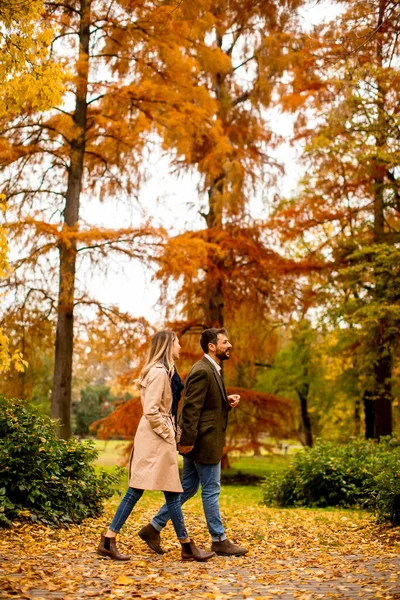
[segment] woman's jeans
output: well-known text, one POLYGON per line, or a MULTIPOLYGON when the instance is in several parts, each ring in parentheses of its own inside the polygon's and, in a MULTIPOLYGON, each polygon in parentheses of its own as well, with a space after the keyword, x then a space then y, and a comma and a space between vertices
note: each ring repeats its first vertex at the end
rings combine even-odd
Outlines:
MULTIPOLYGON (((136 504, 143 494, 144 490, 129 487, 124 497, 121 501, 111 524, 109 528, 117 534, 126 521, 136 504)), ((165 491, 164 493, 166 501, 166 508, 168 516, 172 521, 178 539, 184 539, 188 537, 187 531, 186 530, 182 511, 180 498, 181 494, 178 492, 171 492, 165 491)))
MULTIPOLYGON (((220 514, 219 502, 220 486, 221 466, 220 462, 214 465, 194 462, 191 458, 184 456, 183 459, 182 486, 184 491, 181 495, 181 503, 183 504, 196 494, 201 483, 202 491, 202 498, 203 508, 209 531, 213 542, 224 541, 226 537, 220 514)), ((165 503, 155 517, 151 520, 151 524, 157 531, 161 531, 165 526, 170 518, 167 506, 165 503)))

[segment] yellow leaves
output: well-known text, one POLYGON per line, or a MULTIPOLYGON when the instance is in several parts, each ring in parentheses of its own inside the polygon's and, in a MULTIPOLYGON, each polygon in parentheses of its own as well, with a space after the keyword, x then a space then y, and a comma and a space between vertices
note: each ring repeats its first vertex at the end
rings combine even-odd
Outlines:
POLYGON ((2 21, 6 31, 0 40, 0 76, 2 83, 0 91, 0 118, 6 117, 11 118, 19 114, 23 110, 47 110, 61 101, 65 75, 60 66, 48 59, 48 49, 55 33, 49 28, 42 28, 38 25, 42 3, 37 1, 22 3, 16 0, 7 0, 5 9, 0 13, 0 25, 2 21))
POLYGON ((23 372, 27 368, 28 364, 22 357, 22 353, 18 350, 10 351, 9 344, 9 340, 8 338, 0 327, 0 373, 9 371, 12 368, 19 372, 23 372))
POLYGON ((119 585, 128 586, 135 583, 133 579, 124 575, 120 575, 117 579, 117 584, 119 585))
MULTIPOLYGON (((9 340, 0 327, 0 373, 9 371, 13 367, 18 372, 22 372, 27 368, 28 364, 22 357, 22 353, 18 350, 11 351, 9 347, 9 340)), ((6 277, 10 272, 8 261, 8 246, 6 238, 7 231, 0 224, 0 278, 6 277)), ((4 194, 0 194, 0 209, 5 213, 6 206, 5 202, 6 198, 4 194)))
POLYGON ((24 372, 25 370, 28 366, 28 362, 24 360, 21 351, 17 350, 16 350, 12 353, 11 357, 11 361, 14 365, 15 370, 19 372, 24 372))
MULTIPOLYGON (((110 522, 119 500, 116 496, 108 505, 106 517, 86 521, 81 525, 55 531, 42 526, 17 524, 2 541, 7 553, 7 561, 0 564, 0 576, 5 592, 4 598, 49 596, 53 594, 74 600, 86 597, 108 600, 138 598, 157 600, 195 599, 226 600, 230 598, 270 600, 289 596, 298 600, 310 600, 316 598, 357 597, 392 598, 399 580, 396 531, 378 529, 369 514, 337 510, 275 510, 260 506, 258 491, 254 488, 236 488, 229 486, 222 489, 221 506, 228 537, 250 548, 250 553, 242 558, 216 557, 207 563, 181 563, 179 545, 170 524, 162 533, 162 543, 169 552, 161 557, 151 552, 137 537, 137 530, 152 517, 163 500, 162 494, 146 492, 129 519, 117 541, 120 550, 132 556, 130 562, 122 563, 99 559, 95 552, 101 530, 110 522)), ((185 505, 184 511, 189 532, 200 547, 208 549, 210 542, 201 506, 201 497, 196 497, 185 505)))
POLYGON ((4 278, 8 275, 10 271, 8 263, 8 246, 6 236, 7 231, 0 224, 0 278, 4 278))

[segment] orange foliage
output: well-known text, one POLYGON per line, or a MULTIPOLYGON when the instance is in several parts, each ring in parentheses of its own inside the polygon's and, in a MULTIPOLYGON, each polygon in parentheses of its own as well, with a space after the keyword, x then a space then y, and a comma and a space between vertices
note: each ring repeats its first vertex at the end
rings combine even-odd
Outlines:
POLYGON ((227 394, 239 394, 241 398, 238 407, 230 412, 226 452, 234 450, 243 452, 249 450, 253 450, 257 453, 262 448, 270 448, 271 444, 262 440, 266 435, 276 440, 294 437, 295 432, 293 401, 275 395, 254 390, 249 390, 239 387, 227 387, 227 394))
POLYGON ((105 417, 95 422, 91 426, 91 430, 96 433, 97 438, 105 440, 115 438, 120 439, 133 440, 143 411, 139 396, 125 402, 119 403, 115 410, 105 417))

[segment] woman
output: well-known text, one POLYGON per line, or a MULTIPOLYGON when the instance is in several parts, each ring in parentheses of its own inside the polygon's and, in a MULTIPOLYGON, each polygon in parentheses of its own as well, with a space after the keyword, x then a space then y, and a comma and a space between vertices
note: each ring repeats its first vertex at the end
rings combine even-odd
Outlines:
POLYGON ((204 562, 214 556, 215 552, 207 552, 197 548, 193 541, 188 537, 181 508, 180 495, 183 490, 180 482, 176 446, 176 430, 174 418, 171 413, 172 401, 171 380, 175 370, 174 361, 179 358, 180 350, 179 341, 173 331, 165 330, 156 333, 152 339, 150 351, 145 365, 141 372, 138 380, 143 412, 134 440, 134 450, 131 457, 129 473, 129 487, 117 510, 109 529, 102 537, 97 552, 103 556, 111 557, 115 560, 129 560, 129 556, 121 554, 116 547, 116 536, 145 490, 160 490, 164 492, 170 515, 176 534, 182 546, 182 559, 204 562))

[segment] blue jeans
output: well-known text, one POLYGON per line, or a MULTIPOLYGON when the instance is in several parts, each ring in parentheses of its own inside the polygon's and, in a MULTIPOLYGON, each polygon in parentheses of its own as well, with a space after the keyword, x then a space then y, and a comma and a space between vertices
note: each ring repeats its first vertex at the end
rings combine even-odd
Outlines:
MULTIPOLYGON (((110 529, 116 533, 118 533, 131 513, 134 507, 143 494, 144 490, 129 487, 124 497, 121 501, 111 524, 110 529)), ((164 491, 166 502, 165 506, 167 511, 168 517, 172 520, 176 534, 179 539, 186 539, 188 536, 185 526, 184 519, 181 507, 180 496, 180 492, 170 492, 164 491)))
MULTIPOLYGON (((220 486, 221 463, 213 465, 198 463, 184 455, 183 460, 182 485, 184 491, 181 495, 181 503, 183 504, 196 494, 201 483, 202 491, 202 498, 203 508, 209 531, 213 542, 224 541, 226 537, 220 514, 219 502, 220 486)), ((166 525, 169 519, 169 512, 166 504, 164 504, 155 517, 151 520, 151 524, 157 531, 161 531, 166 525)))

